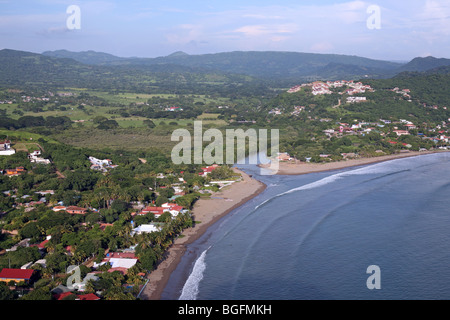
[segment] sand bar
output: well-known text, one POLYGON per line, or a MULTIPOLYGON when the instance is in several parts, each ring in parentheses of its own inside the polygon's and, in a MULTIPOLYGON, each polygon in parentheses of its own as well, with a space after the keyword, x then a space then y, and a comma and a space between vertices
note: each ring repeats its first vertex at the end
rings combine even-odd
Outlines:
MULTIPOLYGON (((279 168, 276 174, 279 175, 300 175, 304 174, 328 171, 337 170, 351 167, 377 163, 397 159, 436 153, 449 152, 445 150, 440 150, 438 151, 425 151, 419 152, 413 151, 389 155, 367 158, 360 158, 334 162, 322 163, 309 163, 297 161, 285 162, 279 162, 279 168)), ((259 165, 264 168, 268 168, 268 165, 259 165)))
POLYGON ((177 238, 167 252, 165 260, 160 263, 156 269, 147 276, 148 282, 141 294, 140 299, 145 300, 160 300, 163 291, 169 279, 171 274, 175 269, 186 251, 187 245, 198 239, 212 225, 234 209, 240 206, 260 193, 266 188, 265 184, 254 179, 244 172, 234 168, 233 170, 241 174, 242 180, 231 185, 223 188, 218 192, 212 194, 212 199, 207 199, 201 198, 196 202, 192 211, 194 221, 200 221, 194 227, 187 229, 182 233, 183 237, 177 238))

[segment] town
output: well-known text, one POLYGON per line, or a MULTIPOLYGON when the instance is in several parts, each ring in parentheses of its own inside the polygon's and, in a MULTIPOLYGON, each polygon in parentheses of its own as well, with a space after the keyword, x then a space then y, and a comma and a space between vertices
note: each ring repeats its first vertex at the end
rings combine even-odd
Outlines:
MULTIPOLYGON (((10 295, 20 298, 46 300, 68 300, 137 299, 148 281, 148 276, 160 261, 164 260, 164 253, 183 230, 194 225, 191 209, 198 197, 206 197, 239 180, 239 176, 226 166, 197 166, 194 172, 180 171, 176 173, 171 170, 148 174, 134 181, 145 181, 145 185, 118 190, 111 181, 121 170, 125 170, 126 164, 117 165, 110 159, 103 159, 89 155, 85 159, 85 169, 62 172, 55 172, 60 165, 57 159, 59 155, 56 151, 48 151, 49 145, 41 142, 44 148, 27 153, 13 149, 16 142, 6 139, 2 144, 4 151, 15 151, 3 154, 1 160, 22 165, 0 169, 2 188, 0 196, 0 222, 2 229, 0 236, 0 293, 2 283, 6 284, 10 295), (24 188, 23 182, 39 179, 39 183, 31 183, 24 188), (75 270, 81 270, 82 277, 74 277, 75 270), (84 178, 89 185, 78 185, 84 178), (52 186, 56 189, 45 189, 52 186)), ((138 161, 142 169, 148 167, 145 161, 138 161)))

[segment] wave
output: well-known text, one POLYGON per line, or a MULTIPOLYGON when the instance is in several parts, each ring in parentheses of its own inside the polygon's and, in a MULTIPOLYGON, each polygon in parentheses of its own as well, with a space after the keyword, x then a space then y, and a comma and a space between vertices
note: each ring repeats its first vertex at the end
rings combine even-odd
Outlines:
POLYGON ((341 172, 332 175, 311 183, 298 187, 292 189, 274 196, 274 197, 268 199, 263 202, 255 207, 255 210, 259 208, 276 198, 292 193, 299 191, 308 190, 321 187, 335 182, 338 180, 348 176, 358 175, 379 174, 385 173, 390 174, 394 174, 402 172, 411 170, 411 168, 405 167, 404 163, 400 163, 403 159, 396 159, 386 162, 378 163, 349 171, 341 172))
POLYGON ((195 263, 192 271, 183 287, 179 300, 196 300, 199 290, 199 284, 203 278, 203 274, 206 268, 205 257, 206 259, 206 254, 210 247, 202 252, 202 253, 195 263))

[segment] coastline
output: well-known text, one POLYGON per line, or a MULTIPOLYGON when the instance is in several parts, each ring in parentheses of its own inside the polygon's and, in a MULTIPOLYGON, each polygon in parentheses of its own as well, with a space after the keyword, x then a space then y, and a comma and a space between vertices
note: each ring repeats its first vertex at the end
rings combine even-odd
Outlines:
POLYGON ((242 180, 222 189, 212 195, 216 199, 199 199, 194 205, 192 212, 194 221, 199 221, 202 223, 196 223, 194 226, 183 231, 182 236, 177 238, 168 250, 166 254, 166 259, 159 264, 158 267, 147 276, 148 282, 141 294, 140 298, 143 300, 160 300, 163 292, 167 284, 172 273, 176 268, 186 251, 187 246, 195 241, 203 235, 207 230, 211 226, 230 212, 258 195, 266 189, 266 185, 250 176, 237 168, 232 169, 242 175, 242 180))
MULTIPOLYGON (((325 163, 321 164, 317 163, 307 163, 298 161, 294 162, 279 162, 279 166, 278 171, 274 174, 279 175, 301 175, 305 174, 329 171, 337 170, 352 167, 365 165, 378 163, 398 159, 437 153, 450 152, 447 150, 437 150, 435 151, 412 151, 405 153, 401 153, 368 158, 363 158, 334 162, 325 163)), ((269 168, 269 165, 258 165, 263 168, 269 168)))
MULTIPOLYGON (((198 239, 214 224, 230 212, 258 195, 266 189, 266 185, 250 176, 237 168, 232 169, 241 174, 242 180, 213 194, 214 199, 199 199, 195 204, 192 211, 194 221, 199 221, 202 223, 196 223, 194 227, 184 230, 181 237, 177 238, 168 250, 166 254, 166 259, 159 264, 158 267, 147 276, 148 282, 141 294, 140 298, 143 300, 160 300, 163 293, 172 273, 177 267, 187 250, 187 246, 198 239)), ((397 159, 438 153, 449 152, 442 150, 435 151, 411 152, 388 155, 370 158, 363 158, 344 161, 326 163, 322 164, 294 162, 280 162, 280 167, 275 175, 300 175, 312 173, 330 171, 382 162, 397 159)), ((267 169, 270 165, 257 165, 267 169)))

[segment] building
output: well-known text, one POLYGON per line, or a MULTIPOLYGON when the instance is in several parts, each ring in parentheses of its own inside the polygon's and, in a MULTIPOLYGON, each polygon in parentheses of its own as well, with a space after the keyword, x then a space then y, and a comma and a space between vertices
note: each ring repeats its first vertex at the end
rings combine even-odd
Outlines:
POLYGON ((73 298, 75 300, 90 300, 94 301, 96 300, 100 300, 100 298, 96 295, 92 293, 80 295, 78 295, 69 291, 70 292, 66 292, 53 295, 56 300, 62 300, 69 299, 70 301, 69 297, 73 298))
POLYGON ((278 153, 277 157, 276 158, 277 160, 282 161, 291 161, 295 159, 293 158, 287 153, 278 153))
POLYGON ((108 264, 112 267, 108 271, 112 272, 114 271, 118 271, 126 274, 127 270, 132 267, 138 262, 138 258, 133 253, 121 252, 114 252, 112 253, 107 253, 105 258, 99 263, 94 263, 93 268, 97 268, 102 265, 108 264))
POLYGON ((161 205, 164 208, 168 209, 168 210, 174 218, 175 217, 184 209, 183 207, 178 205, 174 203, 165 203, 161 205))
POLYGON ((11 148, 11 141, 7 140, 3 140, 5 141, 0 141, 0 155, 10 155, 15 154, 15 150, 11 148))
POLYGON ((135 234, 150 233, 155 232, 159 232, 161 229, 161 227, 156 225, 157 224, 143 224, 133 229, 131 235, 134 236, 135 234))
POLYGON ((396 135, 398 136, 407 135, 411 134, 406 130, 394 130, 394 133, 398 134, 396 135))
POLYGON ((205 177, 209 174, 214 170, 219 167, 217 164, 215 164, 211 166, 207 166, 206 168, 202 168, 203 171, 198 175, 205 177))
POLYGON ((155 218, 159 218, 164 212, 169 211, 169 208, 163 207, 146 207, 139 213, 140 215, 153 214, 154 214, 155 218))
POLYGON ((91 156, 90 155, 89 160, 91 163, 91 169, 94 170, 106 172, 108 168, 109 169, 112 169, 117 167, 117 165, 113 165, 112 162, 112 160, 108 159, 101 160, 91 156))
POLYGON ((26 171, 24 168, 25 167, 17 167, 14 169, 6 169, 6 175, 11 177, 13 176, 17 176, 21 174, 26 171))
POLYGON ((78 207, 74 206, 70 206, 66 208, 65 211, 70 214, 82 214, 82 215, 86 214, 88 210, 85 208, 78 207))
POLYGON ((16 284, 22 282, 29 283, 31 280, 34 273, 34 270, 30 269, 17 269, 3 268, 1 272, 0 273, 0 281, 8 283, 12 281, 14 281, 16 284))
POLYGON ((40 157, 41 156, 41 152, 40 150, 36 150, 34 151, 28 155, 30 162, 35 163, 46 164, 50 164, 50 160, 49 159, 45 159, 40 157))
POLYGON ((365 97, 347 97, 347 103, 356 103, 363 102, 367 101, 367 98, 365 97))

